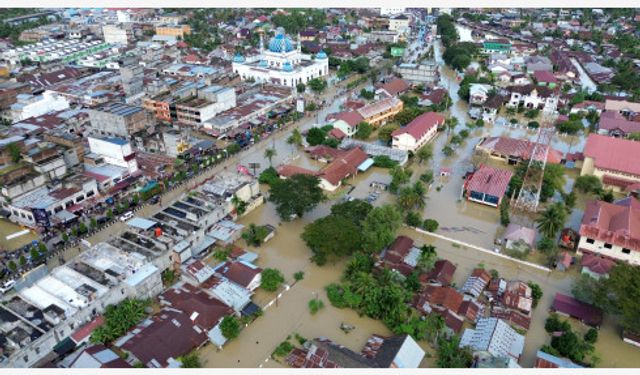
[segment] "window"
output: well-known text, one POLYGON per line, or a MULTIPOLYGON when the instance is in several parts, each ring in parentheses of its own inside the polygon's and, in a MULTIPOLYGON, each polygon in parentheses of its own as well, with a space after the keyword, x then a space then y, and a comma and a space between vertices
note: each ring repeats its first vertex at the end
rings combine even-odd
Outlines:
POLYGON ((612 244, 606 243, 605 242, 604 247, 608 249, 612 249, 612 244))
POLYGON ((623 248, 622 251, 622 253, 626 254, 630 254, 631 250, 627 248, 623 248))
POLYGON ((595 240, 590 238, 587 238, 586 241, 588 244, 594 244, 595 242, 595 240))

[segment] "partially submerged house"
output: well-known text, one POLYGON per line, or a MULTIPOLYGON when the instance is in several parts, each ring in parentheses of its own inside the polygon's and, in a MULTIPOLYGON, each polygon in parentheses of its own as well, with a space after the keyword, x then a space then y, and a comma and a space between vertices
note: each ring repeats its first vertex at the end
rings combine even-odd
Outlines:
POLYGON ((495 207, 499 206, 506 193, 510 181, 513 173, 510 171, 491 167, 483 164, 474 172, 466 180, 463 187, 464 196, 471 201, 495 207))
POLYGON ((594 327, 598 327, 602 324, 603 318, 603 314, 602 310, 594 306, 578 300, 570 296, 559 293, 557 293, 554 298, 553 305, 552 303, 551 311, 556 313, 574 318, 586 324, 594 327))

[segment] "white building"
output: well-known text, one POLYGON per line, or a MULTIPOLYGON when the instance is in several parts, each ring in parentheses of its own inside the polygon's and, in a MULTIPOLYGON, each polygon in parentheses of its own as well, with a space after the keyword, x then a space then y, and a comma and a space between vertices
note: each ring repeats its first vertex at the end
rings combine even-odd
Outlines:
POLYGON ((419 116, 404 127, 396 130, 392 134, 392 148, 407 151, 415 152, 435 137, 437 133, 438 127, 443 126, 445 121, 444 117, 434 112, 428 112, 419 116))
POLYGON ((103 25, 102 29, 103 31, 103 38, 106 43, 115 44, 128 44, 133 38, 132 30, 121 27, 114 25, 103 25))
POLYGON ((401 33, 405 33, 409 31, 409 24, 410 22, 409 17, 406 16, 401 14, 396 16, 389 19, 389 24, 388 28, 389 30, 401 33))
POLYGON ((292 87, 300 83, 307 84, 310 80, 328 75, 329 71, 328 57, 322 50, 314 56, 302 54, 300 41, 295 48, 293 41, 285 35, 283 30, 279 29, 271 40, 266 51, 261 37, 260 52, 258 58, 246 59, 239 54, 234 57, 232 66, 233 72, 239 75, 243 81, 251 79, 263 83, 270 83, 292 87))
POLYGON ((127 168, 130 174, 138 171, 138 164, 133 151, 129 142, 121 138, 113 137, 106 137, 100 138, 88 137, 90 151, 104 158, 105 163, 127 168))
POLYGON ((46 91, 42 94, 37 96, 30 94, 21 94, 17 95, 17 102, 11 106, 11 117, 14 123, 28 118, 40 116, 51 112, 64 110, 69 108, 69 103, 64 97, 50 91, 46 91))

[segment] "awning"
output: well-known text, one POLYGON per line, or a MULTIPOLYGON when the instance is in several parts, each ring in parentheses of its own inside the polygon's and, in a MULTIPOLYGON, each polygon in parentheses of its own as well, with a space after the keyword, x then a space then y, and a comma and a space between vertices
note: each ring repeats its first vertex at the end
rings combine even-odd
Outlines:
POLYGON ((358 166, 358 170, 363 172, 367 170, 374 164, 374 160, 371 158, 369 158, 363 162, 358 166))
POLYGON ((127 225, 144 230, 147 230, 158 224, 154 221, 143 218, 137 217, 135 217, 133 218, 127 222, 127 225))

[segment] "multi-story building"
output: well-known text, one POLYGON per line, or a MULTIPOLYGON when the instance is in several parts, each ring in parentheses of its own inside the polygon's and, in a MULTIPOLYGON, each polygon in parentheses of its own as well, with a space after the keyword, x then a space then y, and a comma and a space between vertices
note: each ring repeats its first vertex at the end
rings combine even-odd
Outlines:
POLYGON ((587 203, 580 228, 580 238, 577 250, 579 254, 593 254, 611 259, 615 261, 623 261, 635 265, 640 265, 640 202, 631 196, 613 203, 601 201, 592 201, 587 203))
POLYGON ((187 98, 186 100, 176 102, 176 112, 178 122, 191 126, 200 127, 207 121, 213 118, 220 113, 236 106, 236 95, 234 89, 220 86, 210 86, 199 90, 196 97, 187 98))
POLYGON ((164 25, 166 26, 156 26, 156 35, 167 36, 179 37, 184 40, 184 36, 191 33, 191 27, 188 25, 170 26, 164 25))
POLYGON ((103 33, 103 38, 106 43, 115 44, 121 44, 125 45, 134 40, 134 38, 132 29, 123 26, 111 25, 103 25, 102 29, 103 33))
POLYGON ((403 102, 396 97, 390 97, 364 106, 356 110, 362 116, 363 120, 374 126, 384 125, 388 121, 391 119, 403 109, 403 102))
POLYGON ((616 191, 623 191, 629 186, 635 184, 640 183, 640 163, 637 162, 635 156, 640 154, 640 143, 634 141, 600 135, 592 133, 588 136, 584 151, 584 159, 581 171, 581 175, 592 175, 598 177, 604 185, 616 191))
POLYGON ((18 95, 23 94, 29 93, 31 89, 29 85, 25 83, 19 82, 14 82, 8 81, 0 84, 0 111, 10 108, 12 104, 16 103, 18 95))
POLYGON ((51 91, 45 91, 42 95, 22 94, 17 95, 17 102, 11 105, 11 117, 14 122, 17 122, 32 117, 40 116, 50 112, 64 110, 69 108, 69 103, 66 98, 51 91))
POLYGON ((106 137, 100 138, 88 137, 89 145, 91 152, 103 157, 105 163, 115 165, 126 168, 132 174, 138 171, 138 164, 136 160, 136 155, 133 151, 130 143, 125 139, 113 137, 106 137))
POLYGON ((408 19, 410 18, 405 15, 401 14, 393 17, 389 19, 389 23, 388 30, 396 32, 405 33, 409 30, 409 26, 410 20, 408 19))
POLYGON ((283 30, 279 29, 276 34, 270 41, 266 50, 261 39, 259 55, 249 60, 239 54, 234 57, 232 66, 233 72, 239 75, 242 80, 255 80, 256 82, 271 83, 285 86, 294 87, 301 83, 305 84, 313 79, 323 77, 329 74, 328 56, 322 50, 313 58, 309 55, 302 54, 300 41, 296 42, 297 48, 289 37, 285 35, 283 30))
POLYGON ((132 134, 152 126, 151 118, 143 108, 115 102, 110 102, 94 109, 89 110, 90 127, 93 134, 122 137, 127 138, 132 134))
POLYGON ((435 137, 439 127, 444 126, 445 118, 443 116, 434 112, 427 112, 417 117, 404 127, 396 130, 391 134, 392 138, 392 148, 397 149, 415 152, 435 137))
POLYGON ((394 71, 398 74, 400 74, 403 79, 412 83, 417 84, 436 85, 439 79, 438 68, 436 61, 424 61, 418 64, 408 63, 404 63, 394 66, 394 71))

